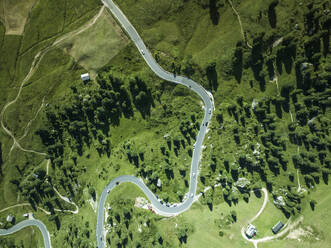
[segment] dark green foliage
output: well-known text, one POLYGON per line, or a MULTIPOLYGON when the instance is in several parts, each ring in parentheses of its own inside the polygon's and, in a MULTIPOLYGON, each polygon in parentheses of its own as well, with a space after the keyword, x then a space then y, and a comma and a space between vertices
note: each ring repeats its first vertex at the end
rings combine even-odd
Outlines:
POLYGON ((96 199, 96 193, 94 188, 92 187, 89 188, 89 193, 92 197, 95 202, 96 199))
POLYGON ((238 83, 240 83, 241 82, 243 66, 243 50, 242 43, 240 42, 238 42, 236 46, 232 63, 232 67, 233 73, 238 83))
POLYGON ((189 226, 189 225, 185 223, 181 223, 177 228, 176 234, 181 244, 182 243, 187 243, 188 235, 193 232, 193 230, 192 226, 189 226))
POLYGON ((276 28, 277 20, 276 9, 275 9, 277 6, 279 2, 278 0, 273 0, 270 4, 268 10, 268 15, 269 23, 272 28, 276 28))
POLYGON ((210 62, 206 69, 206 73, 208 81, 209 81, 209 89, 216 91, 218 87, 218 82, 216 68, 216 63, 214 62, 211 63, 210 62))
POLYGON ((135 106, 140 112, 143 117, 144 118, 150 115, 150 108, 155 105, 154 104, 152 95, 150 89, 148 89, 146 84, 142 79, 137 76, 130 80, 129 86, 133 101, 133 102, 135 106))

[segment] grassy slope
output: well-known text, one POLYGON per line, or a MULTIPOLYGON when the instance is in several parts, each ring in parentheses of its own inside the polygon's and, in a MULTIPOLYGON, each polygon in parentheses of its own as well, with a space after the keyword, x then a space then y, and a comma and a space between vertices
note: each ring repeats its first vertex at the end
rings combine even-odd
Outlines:
MULTIPOLYGON (((147 119, 143 119, 137 110, 132 119, 121 118, 119 126, 115 126, 110 128, 111 138, 111 158, 98 155, 93 145, 84 152, 83 156, 78 157, 77 164, 82 167, 86 167, 86 173, 82 173, 79 177, 79 183, 81 186, 81 194, 73 199, 81 206, 79 216, 69 216, 61 218, 61 233, 55 236, 54 240, 54 244, 61 243, 63 239, 63 235, 68 232, 68 224, 73 223, 79 227, 83 226, 86 221, 90 222, 91 237, 94 237, 95 215, 88 201, 92 198, 88 193, 88 187, 92 186, 96 189, 97 195, 97 199, 106 184, 115 177, 125 174, 131 174, 135 175, 137 171, 133 164, 129 163, 126 153, 123 149, 123 145, 128 141, 134 142, 134 147, 140 151, 144 152, 144 163, 149 165, 157 169, 162 159, 160 149, 159 151, 160 144, 166 145, 162 135, 169 133, 178 133, 178 115, 185 116, 184 113, 189 116, 193 112, 201 112, 198 97, 190 92, 184 87, 179 90, 171 84, 167 84, 166 89, 161 97, 161 102, 168 102, 168 110, 175 113, 166 118, 163 122, 159 123, 160 116, 163 112, 161 104, 155 101, 155 107, 151 109, 151 115, 147 119), (181 92, 182 96, 173 96, 181 92)), ((154 90, 165 83, 155 77, 148 67, 142 61, 133 45, 123 48, 123 52, 114 57, 109 65, 113 66, 112 71, 116 73, 120 71, 125 75, 130 75, 137 73, 146 80, 147 85, 154 90), (129 66, 126 66, 132 58, 136 61, 129 66)), ((174 183, 186 193, 186 189, 184 183, 180 178, 178 168, 174 168, 175 179, 171 180, 169 185, 165 182, 168 180, 162 178, 164 183, 162 191, 168 191, 170 198, 176 201, 177 196, 176 192, 170 192, 174 183)), ((190 160, 187 153, 188 147, 179 151, 178 159, 170 149, 170 158, 178 164, 185 159, 190 160)), ((64 103, 67 98, 62 95, 57 101, 64 103)), ((54 225, 50 223, 50 231, 56 233, 54 225)), ((59 185, 59 190, 65 195, 67 194, 59 185)), ((57 173, 50 168, 50 175, 57 173)), ((189 170, 189 163, 184 169, 189 170)), ((93 84, 88 87, 96 87, 93 84)), ((34 127, 31 132, 33 134, 34 127)), ((60 185, 60 182, 55 184, 60 185)))
MULTIPOLYGON (((167 60, 169 66, 173 60, 182 59, 190 53, 199 65, 203 67, 210 61, 216 60, 217 66, 217 78, 222 88, 214 93, 217 107, 224 103, 222 110, 226 109, 226 104, 235 103, 235 96, 242 95, 246 103, 251 104, 253 99, 259 99, 265 96, 278 96, 279 92, 275 83, 267 83, 265 91, 261 91, 257 82, 253 81, 253 88, 248 83, 253 77, 252 71, 244 70, 241 84, 237 84, 233 78, 227 75, 236 41, 241 39, 236 16, 232 16, 232 10, 225 8, 221 14, 220 23, 217 27, 211 25, 207 11, 195 9, 194 3, 188 2, 182 7, 180 3, 168 1, 117 1, 117 3, 140 33, 152 51, 171 59, 167 60), (186 20, 190 20, 190 27, 182 23, 186 20), (214 34, 218 34, 217 38, 213 39, 214 34), (232 35, 235 29, 237 35, 232 35)), ((267 11, 270 1, 246 1, 239 3, 234 0, 234 5, 241 15, 244 29, 248 34, 248 40, 251 44, 252 35, 258 32, 263 31, 276 33, 280 37, 288 32, 289 24, 288 9, 297 9, 289 14, 295 18, 301 17, 302 11, 294 2, 281 2, 277 7, 277 28, 265 30, 269 25, 267 11), (263 18, 258 24, 255 19, 259 15, 261 9, 263 18)), ((242 145, 238 147, 233 140, 232 134, 226 131, 217 131, 218 127, 214 126, 210 134, 211 138, 207 143, 208 148, 210 144, 221 143, 217 146, 218 152, 230 157, 230 162, 237 155, 243 152, 251 152, 242 145)), ((285 185, 288 181, 288 172, 297 175, 290 158, 297 150, 297 146, 287 142, 287 150, 284 156, 291 161, 286 172, 282 171, 280 177, 271 177, 280 185, 285 185)), ((266 208, 274 216, 266 222, 258 220, 257 224, 262 226, 263 233, 270 234, 270 225, 279 219, 285 220, 282 214, 271 205, 266 208)), ((286 72, 284 66, 279 75, 279 90, 283 85, 295 84, 295 73, 293 67, 290 72, 286 72)), ((277 127, 277 132, 287 139, 288 135, 287 125, 291 122, 290 113, 282 112, 282 121, 277 127)), ((241 135, 241 144, 261 142, 243 131, 241 135)), ((225 113, 225 128, 232 129, 233 119, 225 113)), ((205 169, 210 161, 206 159, 211 155, 211 149, 204 152, 205 161, 202 161, 205 169)), ((291 186, 296 187, 297 177, 291 186)), ((252 180, 257 179, 259 175, 253 175, 252 180)), ((293 104, 290 110, 294 113, 293 104)), ((274 106, 271 111, 275 111, 274 106)), ((220 160, 225 158, 221 156, 220 160)))
MULTIPOLYGON (((232 56, 229 48, 229 44, 233 44, 238 41, 241 37, 239 25, 236 18, 233 14, 231 9, 224 7, 219 9, 220 17, 218 25, 213 25, 209 13, 209 9, 203 9, 194 1, 185 1, 184 3, 180 1, 137 1, 130 0, 126 1, 115 1, 124 12, 135 27, 151 50, 155 52, 159 51, 163 52, 160 56, 166 60, 167 56, 180 61, 190 54, 193 58, 193 61, 203 68, 210 62, 216 60, 217 62, 227 60, 229 56, 232 56)), ((217 63, 217 68, 221 70, 221 65, 217 63)), ((164 64, 164 66, 169 66, 169 64, 164 64)))
MULTIPOLYGON (((56 33, 60 34, 77 28, 89 20, 97 11, 99 2, 92 0, 79 5, 75 7, 75 2, 70 2, 66 8, 61 7, 61 11, 66 10, 66 17, 49 19, 53 15, 58 16, 57 8, 47 8, 47 1, 40 1, 31 11, 29 20, 25 27, 26 31, 23 36, 15 36, 11 35, 1 36, 1 47, 2 51, 1 62, 0 85, 1 91, 0 108, 7 102, 17 96, 17 86, 30 68, 34 55, 47 44, 39 42, 56 33), (29 51, 22 53, 28 47, 35 44, 29 51), (40 23, 43 23, 42 28, 39 29, 40 23)), ((22 93, 22 98, 19 99, 18 104, 11 106, 6 114, 10 116, 8 122, 10 129, 22 133, 23 129, 29 120, 32 119, 36 111, 40 106, 42 97, 46 95, 48 102, 56 94, 61 95, 64 89, 76 79, 79 78, 81 68, 75 64, 71 58, 67 56, 61 51, 56 51, 45 56, 41 64, 41 68, 25 87, 22 93)), ((5 178, 1 178, 1 183, 8 186, 1 188, 8 192, 0 195, 5 197, 4 201, 0 201, 6 206, 8 203, 12 204, 16 198, 12 186, 9 182, 10 178, 14 178, 17 171, 12 164, 18 163, 22 164, 29 163, 40 163, 40 158, 24 154, 19 151, 15 151, 16 156, 7 157, 8 152, 12 143, 1 131, 1 140, 3 144, 4 167, 10 165, 5 178)), ((32 147, 40 148, 39 139, 27 142, 38 145, 32 147)), ((4 26, 0 25, 2 30, 4 26)), ((37 121, 34 123, 41 123, 37 121)))
POLYGON ((311 198, 316 200, 317 204, 313 212, 308 204, 303 212, 304 218, 304 222, 299 226, 304 230, 313 230, 311 234, 306 234, 302 236, 298 236, 296 240, 285 238, 281 240, 273 241, 269 243, 259 245, 264 248, 280 247, 285 246, 290 248, 301 247, 306 248, 329 247, 331 240, 329 233, 330 232, 329 215, 329 209, 331 198, 329 193, 330 189, 330 185, 319 185, 316 191, 312 192, 310 196, 311 198))
MULTIPOLYGON (((18 105, 8 112, 11 130, 14 129, 18 131, 22 134, 22 128, 27 124, 28 120, 32 119, 36 111, 40 107, 42 96, 46 96, 45 103, 50 102, 53 97, 63 95, 66 89, 78 79, 82 69, 60 50, 55 50, 45 56, 40 66, 40 68, 27 84, 22 93, 22 98, 19 99, 18 105), (21 121, 16 121, 18 116, 21 121)), ((9 99, 14 99, 17 89, 11 87, 15 84, 14 80, 16 63, 23 69, 16 71, 16 77, 22 79, 27 70, 29 70, 34 54, 45 46, 46 42, 37 44, 27 52, 21 54, 17 63, 17 58, 21 45, 21 36, 3 36, 5 29, 1 22, 0 27, 0 46, 3 56, 0 58, 8 63, 1 63, 1 92, 0 106, 2 107, 9 99)), ((6 169, 5 177, 1 176, 1 208, 18 203, 19 202, 14 185, 9 182, 11 179, 15 178, 18 173, 14 166, 15 164, 24 168, 34 167, 38 165, 44 166, 44 158, 41 156, 37 156, 22 152, 18 150, 14 150, 10 159, 7 155, 12 142, 1 130, 0 133, 0 138, 2 142, 4 165, 6 169)), ((67 12, 66 24, 62 32, 67 32, 77 28, 83 24, 96 14, 97 9, 92 5, 100 1, 91 1, 80 4, 75 9, 75 2, 70 1, 67 12)), ((30 31, 25 33, 24 42, 33 42, 33 36, 29 37, 32 31, 39 27, 34 27, 35 23, 43 23, 46 28, 44 17, 50 14, 40 6, 37 6, 28 24, 30 31)), ((22 141, 23 146, 30 146, 35 149, 40 149, 40 141, 38 137, 34 135, 32 129, 26 139, 22 141)), ((33 124, 34 130, 38 129, 42 123, 39 116, 33 124)), ((35 245, 26 243, 27 247, 35 247, 35 245)), ((14 236, 19 240, 20 234, 14 236)), ((52 31, 50 27, 45 32, 52 31)), ((25 231, 26 235, 30 232, 25 231)), ((15 213, 20 211, 14 210, 15 213)), ((53 10, 45 8, 49 11, 53 10)))
POLYGON ((16 35, 20 35, 23 33, 25 24, 28 17, 29 12, 33 6, 33 4, 37 1, 35 0, 20 1, 18 0, 3 0, 1 4, 0 5, 0 18, 5 21, 6 29, 6 34, 16 35))
MULTIPOLYGON (((236 32, 237 38, 229 39, 220 39, 214 38, 212 42, 205 46, 202 46, 203 43, 202 38, 212 36, 216 31, 213 29, 221 29, 220 26, 211 28, 210 22, 207 11, 203 11, 195 16, 199 21, 202 20, 198 31, 194 30, 197 26, 197 21, 190 21, 191 26, 186 33, 185 29, 185 25, 179 22, 189 20, 182 15, 176 14, 168 20, 164 13, 158 13, 163 11, 171 13, 172 8, 176 9, 180 7, 172 6, 172 3, 163 1, 161 2, 162 8, 156 7, 152 5, 148 7, 144 6, 145 2, 136 2, 140 6, 134 6, 132 2, 128 1, 129 5, 126 2, 118 4, 123 8, 125 13, 131 9, 131 14, 128 14, 129 18, 137 28, 140 33, 143 33, 143 39, 147 39, 147 44, 151 46, 154 51, 159 50, 163 51, 167 56, 183 58, 188 54, 193 54, 196 61, 201 66, 205 66, 208 61, 214 58, 220 58, 217 62, 218 70, 222 70, 219 75, 220 81, 225 84, 221 86, 223 91, 219 91, 215 94, 217 103, 224 101, 223 99, 232 100, 234 95, 241 94, 246 95, 245 99, 249 104, 253 97, 258 97, 264 94, 272 95, 276 95, 277 91, 275 85, 269 84, 265 93, 260 93, 257 87, 252 89, 250 94, 246 94, 249 87, 247 83, 236 86, 234 81, 223 75, 223 70, 228 64, 230 55, 232 56, 231 48, 234 42, 240 39, 239 27, 236 28, 236 32), (215 48, 211 44, 221 44, 217 42, 223 42, 223 49, 215 48), (141 27, 139 27, 139 18, 148 18, 141 21, 141 27), (141 14, 149 11, 153 12, 153 15, 141 14), (161 36, 168 31, 171 35, 161 36), (132 10, 138 10, 136 15, 132 10), (192 34, 195 34, 191 41, 192 34), (162 21, 157 21, 162 17, 162 21), (201 53, 199 57, 195 55, 201 53), (229 80, 224 83, 224 79, 229 80), (146 21, 147 27, 144 26, 146 21), (182 51, 188 51, 187 53, 182 51)), ((235 25, 236 17, 231 16, 231 11, 227 10, 220 16, 228 16, 228 18, 221 19, 221 22, 228 20, 229 22, 228 26, 224 24, 228 30, 228 36, 233 30, 233 25, 235 25)), ((290 79, 291 75, 283 74, 280 78, 280 84, 286 81, 282 79, 290 79)), ((188 8, 187 14, 195 13, 193 3, 189 2, 192 9, 188 8)), ((244 83, 248 79, 252 77, 249 72, 244 72, 244 83)), ((257 6, 261 6, 262 2, 256 2, 257 6)), ((99 161, 95 155, 94 161, 99 161)), ((254 5, 247 4, 247 8, 254 5)), ((116 61, 116 63, 123 63, 123 61, 116 61)), ((287 10, 283 8, 282 14, 287 10)), ((294 147, 288 151, 293 152, 294 147)), ((258 26, 252 30, 258 30, 258 26)), ((290 118, 287 116, 287 123, 290 118)), ((126 125, 131 126, 132 122, 126 125)), ((102 188, 101 183, 98 189, 102 188)), ((93 166, 90 171, 94 171, 93 166)), ((201 239, 200 234, 197 239, 201 239)), ((237 230, 236 233, 239 237, 237 230)))
POLYGON ((128 42, 128 41, 115 21, 108 11, 104 10, 104 11, 97 23, 90 28, 84 32, 72 38, 67 39, 62 46, 66 52, 73 56, 78 63, 85 68, 91 72, 95 74, 96 70, 102 67, 124 47, 128 42))

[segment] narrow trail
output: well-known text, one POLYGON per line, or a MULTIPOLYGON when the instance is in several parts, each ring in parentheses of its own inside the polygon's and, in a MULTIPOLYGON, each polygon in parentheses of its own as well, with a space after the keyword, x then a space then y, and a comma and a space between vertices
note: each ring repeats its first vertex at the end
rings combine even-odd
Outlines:
POLYGON ((53 186, 54 191, 55 191, 62 200, 70 204, 75 206, 76 209, 74 210, 65 210, 55 209, 55 211, 69 212, 73 214, 78 214, 79 211, 79 207, 75 204, 77 203, 75 203, 68 198, 66 197, 61 195, 57 189, 53 186))
POLYGON ((9 210, 13 208, 24 206, 30 206, 30 204, 28 203, 20 203, 22 204, 18 204, 11 206, 5 208, 0 210, 0 214, 1 213, 5 211, 9 210))
POLYGON ((44 105, 45 100, 45 97, 43 97, 42 102, 34 117, 28 122, 24 129, 24 133, 23 134, 18 140, 20 141, 25 138, 29 131, 29 129, 32 123, 33 122, 35 121, 38 115, 44 106, 45 104, 44 105))
MULTIPOLYGON (((102 6, 100 10, 96 16, 89 22, 82 27, 77 30, 68 33, 64 35, 60 38, 55 41, 52 45, 38 52, 35 56, 28 73, 23 80, 19 88, 19 90, 14 100, 7 103, 3 108, 0 114, 0 120, 1 126, 7 135, 8 134, 13 140, 13 144, 10 150, 9 155, 12 150, 16 147, 23 151, 40 155, 44 156, 48 155, 45 153, 36 151, 28 149, 24 149, 19 143, 14 135, 4 123, 4 118, 7 108, 16 103, 20 96, 22 92, 24 86, 26 82, 30 79, 37 69, 45 54, 54 49, 58 47, 64 40, 75 36, 83 32, 95 24, 98 19, 104 11, 105 6, 102 6)), ((31 124, 28 123, 29 128, 31 124)), ((36 112, 39 113, 40 111, 36 112)))
MULTIPOLYGON (((100 10, 96 16, 90 21, 82 27, 79 28, 79 29, 66 34, 62 37, 54 42, 51 46, 44 49, 38 52, 35 56, 28 73, 23 80, 19 88, 19 90, 14 100, 7 103, 3 108, 0 113, 0 122, 1 126, 7 135, 8 134, 13 140, 13 144, 9 152, 9 155, 15 147, 16 147, 25 152, 33 153, 39 155, 46 156, 47 154, 45 153, 23 148, 18 141, 20 141, 25 138, 28 133, 32 123, 35 121, 38 115, 44 106, 45 96, 43 97, 41 105, 35 114, 34 118, 31 119, 24 128, 24 135, 17 140, 13 133, 9 129, 4 123, 4 118, 6 110, 12 105, 16 103, 20 96, 22 92, 23 88, 25 84, 32 76, 37 69, 42 59, 46 53, 55 48, 59 45, 66 39, 73 37, 85 31, 93 25, 94 25, 104 11, 105 7, 106 6, 102 6, 100 10)), ((66 202, 75 206, 76 210, 68 210, 54 209, 55 211, 60 212, 69 212, 73 214, 78 214, 80 208, 73 202, 66 197, 61 195, 55 187, 53 186, 54 191, 57 193, 60 198, 66 202)), ((0 210, 0 213, 13 208, 25 206, 32 206, 28 203, 22 203, 18 204, 4 208, 5 209, 0 210)), ((50 212, 40 207, 36 207, 45 213, 50 216, 51 212, 50 212)), ((47 176, 49 172, 49 166, 50 160, 47 160, 46 169, 47 176)))
MULTIPOLYGON (((4 212, 11 209, 19 207, 24 207, 24 206, 32 208, 30 203, 20 203, 22 204, 18 204, 11 206, 5 208, 0 210, 0 213, 4 212)), ((69 210, 54 209, 54 211, 61 212, 67 212, 76 213, 75 211, 69 210)), ((39 207, 36 207, 43 212, 48 215, 51 215, 51 212, 48 211, 43 208, 39 207)))
POLYGON ((253 47, 248 43, 247 38, 244 31, 240 15, 236 9, 235 9, 231 0, 228 0, 228 2, 230 5, 232 9, 236 15, 240 26, 241 32, 243 39, 244 42, 246 43, 247 47, 251 49, 253 47))
MULTIPOLYGON (((299 169, 297 169, 296 172, 297 176, 297 180, 298 184, 297 192, 301 192, 301 190, 303 190, 300 183, 299 173, 299 169)), ((293 116, 291 111, 288 112, 290 112, 291 122, 293 123, 294 121, 293 116)), ((300 149, 299 144, 297 147, 297 152, 299 155, 300 149)))
MULTIPOLYGON (((264 200, 262 205, 260 209, 256 215, 249 220, 247 224, 250 223, 254 222, 262 213, 264 210, 268 201, 268 191, 264 188, 262 188, 262 190, 264 194, 264 200)), ((242 237, 248 241, 253 243, 255 247, 256 248, 257 248, 257 244, 255 244, 254 240, 250 239, 245 235, 245 231, 246 225, 241 228, 241 233, 242 237)))
POLYGON ((265 208, 267 204, 268 200, 268 191, 264 188, 262 188, 262 190, 264 194, 264 201, 262 206, 258 212, 253 218, 249 220, 249 223, 252 223, 253 222, 261 215, 265 208))
MULTIPOLYGON (((284 226, 283 230, 277 234, 272 236, 269 236, 258 239, 250 239, 246 236, 245 231, 245 226, 241 228, 241 234, 244 239, 253 244, 255 248, 258 248, 258 244, 261 243, 270 241, 281 237, 293 229, 299 224, 303 221, 303 216, 300 216, 297 220, 292 223, 290 223, 290 218, 284 226)), ((253 222, 261 215, 265 208, 268 201, 268 193, 266 189, 262 187, 262 190, 264 193, 265 198, 262 206, 256 215, 248 221, 248 223, 252 223, 253 222)))

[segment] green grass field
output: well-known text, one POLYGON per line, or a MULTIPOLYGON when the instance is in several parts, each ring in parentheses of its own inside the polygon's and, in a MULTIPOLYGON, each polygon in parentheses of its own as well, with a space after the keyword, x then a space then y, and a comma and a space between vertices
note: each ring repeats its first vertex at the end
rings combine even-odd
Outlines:
POLYGON ((2 19, 5 24, 6 28, 6 34, 9 35, 22 35, 29 13, 31 9, 36 1, 37 0, 18 1, 20 0, 3 0, 0 4, 0 19, 2 19))
POLYGON ((331 242, 329 233, 330 229, 329 220, 329 207, 331 198, 329 193, 330 185, 319 185, 316 191, 311 192, 309 198, 315 199, 317 203, 315 208, 313 212, 308 202, 303 212, 304 219, 302 224, 298 226, 299 232, 295 230, 293 235, 289 235, 293 238, 285 238, 276 241, 272 241, 268 243, 260 244, 259 247, 266 248, 280 247, 285 246, 290 248, 301 247, 307 248, 309 247, 313 248, 318 247, 329 247, 330 242, 331 242))
MULTIPOLYGON (((320 9, 321 19, 319 28, 305 30, 309 22, 309 4, 299 5, 298 1, 281 1, 275 8, 276 17, 271 18, 270 1, 233 1, 233 5, 240 15, 248 45, 243 42, 237 17, 227 1, 217 1, 217 15, 207 6, 214 1, 140 0, 115 1, 133 24, 159 62, 165 69, 189 76, 213 92, 216 110, 207 133, 202 157, 198 191, 216 183, 222 183, 212 194, 208 193, 188 211, 175 218, 162 219, 145 210, 131 209, 136 221, 122 235, 113 233, 114 243, 131 236, 129 231, 138 241, 151 246, 180 247, 253 247, 240 236, 240 230, 259 210, 263 200, 252 193, 247 204, 233 185, 239 176, 250 180, 249 188, 266 186, 271 194, 266 209, 254 223, 258 229, 258 238, 271 234, 271 227, 279 220, 286 222, 285 215, 272 204, 272 194, 285 196, 297 190, 297 169, 302 187, 311 193, 299 204, 288 202, 295 218, 303 214, 304 222, 292 236, 302 241, 285 239, 259 245, 259 247, 327 247, 330 242, 328 231, 329 216, 327 211, 329 186, 324 185, 326 171, 330 166, 330 136, 327 130, 330 123, 329 103, 323 103, 329 91, 327 81, 329 52, 325 52, 327 39, 321 34, 307 35, 323 28, 326 12, 320 9), (286 96, 286 88, 290 93, 301 87, 297 81, 300 64, 306 61, 315 65, 303 75, 310 85, 295 97, 291 95, 286 96), (185 223, 194 229, 182 245, 177 238, 176 224, 181 227, 185 223), (313 39, 320 39, 321 50, 310 59, 306 48, 313 39), (297 133, 301 132, 303 141, 298 145, 291 138, 294 132, 290 127, 292 114, 297 133), (299 152, 306 156, 304 166, 295 165, 291 157, 299 152), (279 57, 290 54, 287 49, 295 43, 295 58, 278 62, 279 57), (269 59, 273 60, 274 73, 278 75, 278 86, 272 80, 267 63, 269 59), (237 214, 237 221, 220 227, 233 209, 237 214), (152 222, 140 233, 138 229, 144 217, 152 222), (299 124, 302 112, 314 125, 299 124), (306 166, 320 166, 318 173, 306 173, 306 166), (312 212, 307 201, 311 198, 317 201, 316 209, 312 212), (228 202, 238 202, 230 207, 224 201, 227 190, 231 193, 228 202), (272 43, 283 36, 285 41, 272 49, 272 43), (212 196, 212 212, 205 204, 212 196), (257 110, 253 112, 253 102, 260 102, 257 110), (263 121, 256 113, 261 110, 265 115, 263 121), (311 188, 308 182, 310 174, 314 176, 311 188), (260 156, 252 154, 255 149, 259 150, 260 156), (164 243, 157 240, 159 235, 164 238, 164 243), (300 232, 306 233, 304 237, 297 237, 300 232), (259 58, 259 49, 264 50, 259 58), (265 32, 261 43, 261 32, 265 32)), ((199 123, 203 113, 200 99, 184 87, 165 82, 156 77, 145 64, 135 46, 127 39, 109 12, 105 11, 96 25, 76 37, 67 40, 62 46, 47 53, 36 72, 27 83, 18 102, 9 108, 5 115, 5 124, 18 137, 22 137, 26 123, 34 117, 44 98, 49 107, 65 112, 75 100, 75 86, 81 95, 104 93, 95 80, 83 85, 79 74, 90 71, 93 79, 99 72, 107 79, 111 75, 123 81, 123 87, 128 91, 133 77, 137 76, 143 80, 152 93, 154 103, 146 117, 135 106, 131 118, 120 116, 118 125, 111 125, 108 133, 104 134, 110 142, 110 156, 98 155, 99 144, 95 136, 89 146, 84 145, 81 157, 69 145, 76 142, 68 133, 63 136, 64 153, 63 166, 72 165, 73 157, 77 157, 72 183, 75 194, 72 199, 81 207, 78 215, 58 214, 61 225, 60 232, 49 218, 39 211, 35 215, 46 223, 51 233, 54 248, 71 242, 75 248, 82 239, 84 248, 96 246, 95 235, 96 216, 91 204, 90 187, 95 188, 97 200, 105 185, 114 178, 122 174, 143 175, 142 170, 153 172, 144 178, 147 185, 162 198, 169 198, 169 202, 178 202, 182 194, 186 192, 189 177, 190 151, 194 138, 190 138, 177 152, 174 148, 174 139, 183 139, 179 127, 182 121, 199 123), (128 159, 128 153, 141 156, 136 166, 128 159), (157 188, 149 178, 162 178, 162 189, 157 188), (173 172, 173 178, 167 178, 165 171, 168 162, 173 172), (168 134, 171 142, 167 145, 168 134)), ((21 81, 29 70, 34 56, 64 34, 80 27, 100 11, 101 2, 95 0, 83 1, 44 1, 38 0, 30 11, 23 35, 5 35, 7 24, 2 16, 0 26, 0 109, 15 96, 21 81)), ((36 167, 44 168, 46 163, 44 156, 25 153, 16 149, 8 156, 12 141, 0 130, 4 175, 0 177, 0 209, 21 202, 17 189, 10 181, 19 177, 19 170, 28 175, 36 167)), ((49 127, 44 107, 33 123, 27 136, 20 141, 23 147, 40 151, 48 151, 35 131, 49 127)), ((142 193, 133 185, 125 184, 114 190, 107 201, 114 205, 132 201, 142 193)), ((63 169, 50 167, 50 174, 61 195, 70 196, 63 179, 63 169)), ((15 15, 10 15, 13 19, 22 21, 28 7, 15 15)), ((34 247, 35 243, 27 243, 26 247, 34 247)), ((320 0, 315 6, 323 6, 320 0)))
POLYGON ((187 244, 182 244, 182 247, 218 247, 222 246, 229 247, 251 247, 251 245, 241 237, 240 231, 242 226, 246 226, 248 220, 254 216, 259 210, 263 202, 263 198, 257 198, 253 195, 248 203, 241 201, 237 204, 230 207, 225 202, 215 206, 211 212, 207 206, 196 203, 187 211, 177 217, 166 220, 163 220, 158 223, 158 227, 165 233, 167 237, 170 237, 175 244, 175 247, 179 247, 180 244, 175 234, 176 228, 176 224, 187 223, 194 228, 194 232, 188 236, 187 244), (237 212, 237 222, 223 228, 224 236, 220 238, 219 233, 220 230, 215 222, 217 220, 223 218, 233 210, 237 212))
POLYGON ((109 62, 123 47, 127 45, 128 40, 107 10, 104 10, 97 23, 90 28, 84 32, 72 38, 67 39, 62 46, 65 51, 73 57, 74 57, 77 62, 95 76, 97 70, 99 69, 109 62))

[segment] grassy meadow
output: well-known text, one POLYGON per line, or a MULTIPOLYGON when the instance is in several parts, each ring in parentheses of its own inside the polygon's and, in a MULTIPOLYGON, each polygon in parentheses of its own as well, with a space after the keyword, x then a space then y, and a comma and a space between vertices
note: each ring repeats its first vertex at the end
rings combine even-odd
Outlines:
POLYGON ((123 33, 113 18, 105 8, 101 16, 93 26, 87 30, 74 37, 65 40, 61 46, 67 53, 74 57, 77 62, 95 76, 97 70, 101 68, 119 52, 123 47, 127 45, 128 41, 127 37, 123 33))
MULTIPOLYGON (((213 93, 216 108, 205 140, 199 175, 198 192, 217 183, 221 186, 207 192, 186 212, 175 218, 160 218, 149 211, 133 208, 135 197, 143 195, 134 185, 124 184, 115 189, 108 198, 108 203, 115 208, 108 213, 119 226, 106 236, 110 247, 190 247, 253 247, 240 236, 241 227, 259 211, 264 197, 258 197, 249 190, 265 187, 269 190, 269 199, 265 211, 253 223, 258 229, 258 239, 271 234, 271 227, 279 220, 286 222, 291 214, 292 221, 303 214, 305 220, 296 231, 306 235, 292 239, 286 238, 258 245, 261 247, 327 247, 330 242, 328 232, 328 184, 330 164, 330 111, 328 102, 330 71, 330 39, 325 38, 328 31, 327 1, 314 1, 314 8, 306 1, 300 5, 298 1, 261 1, 231 1, 241 17, 245 37, 243 41, 237 16, 228 1, 128 0, 115 1, 135 27, 159 63, 167 70, 193 78, 213 93), (278 195, 286 199, 286 208, 279 210, 272 202, 278 195), (250 181, 246 189, 239 191, 236 183, 240 177, 250 181), (317 201, 314 212, 309 205, 311 198, 317 201), (298 179, 306 193, 298 194, 298 179), (294 154, 303 160, 298 163, 294 154)), ((54 155, 49 171, 50 178, 61 194, 72 198, 79 207, 79 215, 56 213, 60 226, 39 210, 35 216, 45 222, 50 232, 53 246, 94 247, 96 218, 95 209, 101 190, 115 177, 125 174, 140 176, 152 191, 170 202, 178 202, 187 191, 192 147, 203 113, 201 100, 186 88, 159 79, 145 64, 135 46, 125 35, 109 12, 105 10, 94 26, 75 37, 67 39, 61 46, 46 53, 35 73, 25 85, 19 100, 6 111, 4 122, 17 138, 22 137, 27 123, 35 117, 27 136, 19 141, 23 147, 54 155), (118 114, 118 122, 106 125, 96 117, 108 106, 113 104, 119 112, 106 110, 104 116, 111 118, 118 114), (47 130, 52 140, 58 131, 62 132, 56 143, 49 145, 36 133, 47 130), (122 111, 128 104, 120 102, 123 92, 127 92, 132 114, 122 111), (93 80, 87 83, 81 83, 80 73, 91 72, 93 80), (80 127, 78 134, 87 133, 87 141, 77 139, 74 124, 80 127), (86 116, 88 106, 93 110, 91 115, 82 120, 78 110, 83 109, 86 116), (146 93, 150 94, 143 107, 138 102, 146 93), (100 152, 100 146, 109 145, 108 154, 100 152), (61 124, 54 128, 51 112, 61 124), (159 178, 162 182, 162 188, 156 187, 155 182, 159 178), (62 150, 61 155, 51 152, 53 148, 62 150), (191 129, 191 136, 185 136, 183 130, 191 129), (39 115, 34 116, 45 99, 39 115), (103 101, 108 95, 113 97, 107 102, 103 101), (95 198, 90 194, 95 189, 95 198)), ((80 1, 40 1, 35 1, 32 9, 28 12, 31 1, 27 1, 21 11, 11 17, 11 32, 4 14, 0 15, 0 109, 17 94, 19 85, 29 70, 34 56, 64 34, 77 29, 95 16, 100 9, 101 2, 96 0, 80 1), (19 34, 26 16, 24 32, 19 34)), ((12 180, 28 177, 36 170, 46 170, 46 161, 44 156, 23 152, 16 148, 8 155, 13 141, 0 129, 4 175, 0 175, 0 209, 25 201, 12 180)), ((26 248, 40 245, 40 236, 30 229, 8 237, 9 242, 24 240, 26 248), (29 233, 32 239, 24 239, 29 233)), ((44 195, 42 202, 56 200, 44 195)), ((26 209, 14 210, 20 215, 26 209)), ((0 213, 0 219, 6 218, 6 213, 0 213)), ((73 209, 68 204, 62 204, 66 209, 73 209)), ((4 1, 0 7, 3 14, 5 6, 4 1)))

